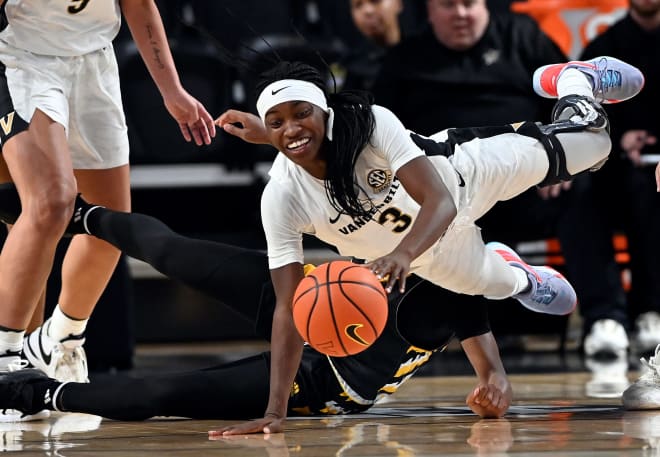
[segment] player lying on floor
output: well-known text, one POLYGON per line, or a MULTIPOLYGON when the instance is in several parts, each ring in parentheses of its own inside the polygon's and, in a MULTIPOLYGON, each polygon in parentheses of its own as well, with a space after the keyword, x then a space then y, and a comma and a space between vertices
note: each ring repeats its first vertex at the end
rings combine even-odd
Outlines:
MULTIPOLYGON (((461 297, 411 275, 405 295, 394 289, 389 296, 389 315, 385 330, 372 346, 357 355, 342 358, 328 357, 306 345, 289 397, 288 412, 292 415, 352 414, 366 411, 380 399, 393 393, 456 336, 459 340, 477 375, 476 386, 467 393, 466 404, 481 417, 499 417, 505 414, 512 401, 512 390, 501 361, 495 340, 489 328, 487 310, 455 305, 461 297)), ((179 416, 200 419, 244 419, 262 416, 268 402, 270 353, 266 352, 234 362, 194 371, 137 378, 119 375, 85 383, 60 383, 35 370, 25 370, 3 374, 0 378, 0 408, 13 408, 29 414, 45 409, 89 413, 120 420, 142 420, 155 416, 179 416)), ((75 214, 79 208, 83 217, 69 227, 69 233, 88 233, 109 242, 130 256, 145 261, 162 273, 219 300, 254 324, 256 335, 269 339, 275 305, 275 297, 265 253, 211 241, 189 238, 175 233, 159 220, 139 213, 124 213, 86 204, 79 197, 75 214)), ((8 223, 20 211, 12 185, 0 187, 0 214, 8 223)))

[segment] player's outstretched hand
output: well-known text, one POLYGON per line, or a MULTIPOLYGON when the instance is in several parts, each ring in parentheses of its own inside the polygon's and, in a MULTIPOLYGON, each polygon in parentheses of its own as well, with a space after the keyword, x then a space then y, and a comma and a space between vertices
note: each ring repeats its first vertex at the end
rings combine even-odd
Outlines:
POLYGON ((390 293, 398 281, 400 293, 405 292, 406 278, 410 270, 411 261, 410 257, 395 250, 390 254, 374 260, 366 265, 380 279, 386 281, 385 286, 387 293, 390 293))
POLYGON ((225 112, 215 120, 215 124, 226 132, 239 138, 249 143, 258 144, 269 144, 265 127, 261 119, 257 116, 251 113, 230 109, 225 112))
POLYGON ((187 142, 194 141, 199 147, 203 144, 207 145, 211 143, 211 138, 215 137, 216 130, 212 117, 200 102, 183 89, 182 89, 163 95, 165 105, 169 113, 178 122, 182 135, 187 142))
POLYGON ((270 417, 268 416, 263 418, 221 428, 217 430, 212 430, 208 432, 209 437, 216 437, 223 436, 247 434, 262 433, 267 434, 276 433, 280 433, 284 431, 284 426, 285 418, 270 417))
POLYGON ((478 415, 482 418, 498 418, 504 416, 510 405, 511 401, 510 395, 508 395, 493 384, 478 385, 466 398, 466 403, 474 413, 478 415))

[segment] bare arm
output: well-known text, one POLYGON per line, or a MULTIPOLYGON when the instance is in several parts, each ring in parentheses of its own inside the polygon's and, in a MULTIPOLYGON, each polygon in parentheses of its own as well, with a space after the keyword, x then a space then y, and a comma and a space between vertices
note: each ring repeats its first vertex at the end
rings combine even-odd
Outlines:
POLYGON ((301 359, 303 342, 293 323, 291 307, 294 291, 303 276, 303 265, 295 263, 270 271, 277 298, 273 319, 271 346, 271 366, 269 399, 264 418, 255 420, 209 432, 209 436, 246 434, 251 433, 274 433, 283 432, 290 393, 301 359))
POLYGON ((181 84, 167 39, 162 21, 154 0, 120 0, 122 12, 144 62, 151 76, 158 88, 164 100, 165 105, 170 113, 176 120, 186 141, 194 140, 198 145, 205 144, 210 144, 211 138, 215 136, 215 126, 212 118, 200 102, 185 91, 181 84))
POLYGON ((226 111, 215 120, 215 124, 226 132, 235 136, 246 142, 256 144, 270 144, 267 135, 264 124, 259 117, 254 114, 237 110, 230 109, 226 111))
POLYGON ((466 398, 467 405, 482 418, 491 418, 502 417, 508 409, 511 403, 513 395, 512 389, 503 366, 495 339, 491 332, 463 340, 461 344, 478 377, 478 385, 466 398))
POLYGON ((397 171, 397 176, 405 189, 421 207, 416 219, 408 233, 391 253, 370 263, 371 270, 381 277, 390 276, 386 287, 389 292, 398 279, 401 291, 405 291, 405 279, 409 272, 411 262, 429 248, 442 236, 456 216, 457 210, 450 194, 442 179, 426 156, 421 156, 410 161, 397 171))

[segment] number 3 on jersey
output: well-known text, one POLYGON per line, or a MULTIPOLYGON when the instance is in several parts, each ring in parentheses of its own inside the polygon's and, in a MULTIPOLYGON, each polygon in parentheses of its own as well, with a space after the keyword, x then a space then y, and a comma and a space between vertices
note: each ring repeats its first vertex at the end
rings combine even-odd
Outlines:
POLYGON ((396 233, 400 233, 406 230, 410 225, 412 221, 411 215, 404 214, 398 209, 394 207, 390 207, 380 213, 378 220, 379 224, 383 225, 387 222, 391 222, 395 224, 394 228, 391 230, 396 233))

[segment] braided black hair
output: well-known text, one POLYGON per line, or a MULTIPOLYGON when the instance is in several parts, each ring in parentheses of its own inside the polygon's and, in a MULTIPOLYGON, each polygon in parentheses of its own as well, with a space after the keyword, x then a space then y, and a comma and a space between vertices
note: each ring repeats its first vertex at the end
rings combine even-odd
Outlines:
POLYGON ((284 79, 294 79, 306 81, 314 84, 322 90, 328 100, 328 105, 333 108, 335 114, 332 141, 325 140, 324 144, 326 167, 325 187, 327 196, 332 206, 339 212, 343 212, 355 218, 360 217, 370 218, 374 205, 369 201, 360 200, 360 189, 355 180, 355 164, 360 153, 369 142, 375 127, 375 120, 371 107, 373 99, 370 93, 362 91, 343 91, 335 93, 328 93, 325 81, 320 71, 310 65, 300 62, 282 61, 266 72, 262 73, 255 89, 258 96, 266 86, 276 81, 284 79))

